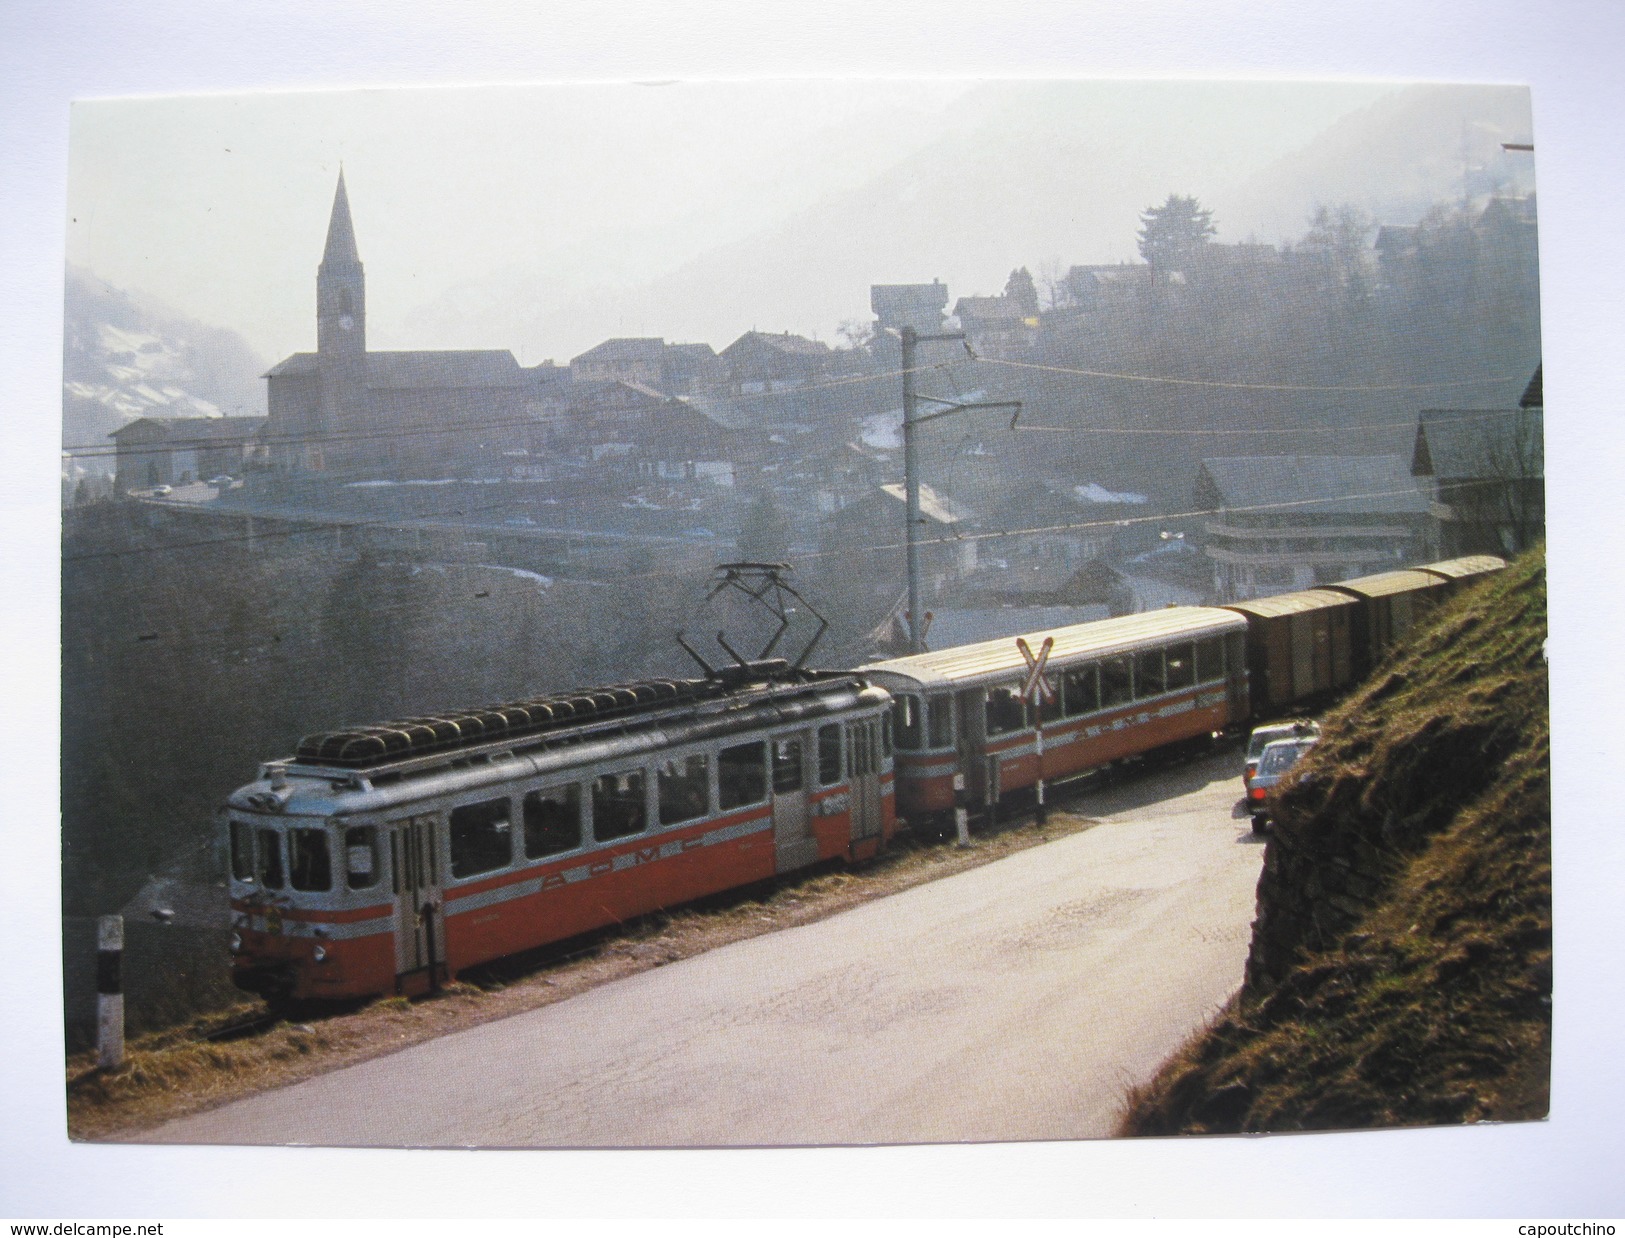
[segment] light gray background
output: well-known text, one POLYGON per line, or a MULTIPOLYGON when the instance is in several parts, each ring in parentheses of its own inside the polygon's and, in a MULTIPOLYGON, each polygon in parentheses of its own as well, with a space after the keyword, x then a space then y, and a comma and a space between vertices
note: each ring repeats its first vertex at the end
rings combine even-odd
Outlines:
POLYGON ((0 1032, 0 1216, 51 1218, 229 1216, 1271 1216, 1412 1215, 1592 1217, 1625 1213, 1619 1157, 1622 839, 1612 782, 1623 766, 1617 734, 1598 725, 1622 690, 1615 607, 1621 271, 1621 12, 1608 2, 1389 0, 1251 0, 1201 4, 1159 0, 1003 5, 969 1, 663 4, 656 2, 436 5, 392 0, 249 3, 6 0, 0 7, 0 392, 0 512, 5 520, 3 739, 9 790, 0 826, 0 957, 6 985, 0 1032), (1552 1121, 1515 1127, 1256 1139, 745 1153, 489 1154, 73 1147, 64 1138, 57 905, 56 724, 57 455, 67 104, 74 97, 498 81, 848 75, 1322 77, 1526 83, 1533 88, 1539 178, 1550 484, 1558 924, 1557 1051, 1552 1121))

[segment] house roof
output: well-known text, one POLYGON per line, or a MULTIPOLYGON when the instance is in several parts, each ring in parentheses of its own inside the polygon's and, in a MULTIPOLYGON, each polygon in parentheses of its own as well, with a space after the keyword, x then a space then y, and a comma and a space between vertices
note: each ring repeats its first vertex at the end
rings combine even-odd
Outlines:
POLYGON ((666 346, 664 339, 659 337, 622 337, 608 339, 571 359, 571 364, 584 361, 597 361, 634 360, 660 362, 664 358, 666 346))
POLYGON ((998 319, 1019 322, 1028 317, 1019 304, 1011 298, 1003 296, 964 296, 955 303, 954 315, 962 319, 989 320, 998 319))
MULTIPOLYGON (((920 488, 920 503, 921 515, 926 519, 944 525, 960 523, 971 519, 971 512, 961 505, 938 494, 928 485, 921 483, 920 488)), ((879 486, 879 492, 888 498, 900 503, 906 503, 906 489, 903 483, 892 483, 879 486)))
POLYGON ((1515 410, 1423 410, 1419 416, 1411 464, 1412 475, 1440 478, 1532 479, 1544 476, 1543 409, 1537 405, 1515 410))
POLYGON ((939 313, 946 306, 949 294, 946 284, 937 281, 927 284, 871 284, 871 310, 878 318, 887 319, 922 314, 929 316, 934 312, 939 313))
POLYGON ((1203 459, 1199 475, 1211 485, 1214 494, 1203 500, 1224 508, 1262 508, 1316 514, 1422 514, 1428 510, 1427 500, 1399 455, 1372 456, 1276 456, 1203 459))
POLYGON ((236 441, 250 439, 266 425, 266 416, 238 417, 198 417, 138 418, 108 435, 118 440, 124 435, 137 429, 146 432, 156 429, 162 433, 163 438, 154 441, 165 441, 174 446, 236 441))
POLYGON ((775 334, 749 330, 723 350, 722 357, 727 358, 752 347, 763 347, 786 355, 819 357, 831 352, 829 345, 787 332, 775 334))
MULTIPOLYGON (((369 352, 365 355, 367 387, 374 389, 406 389, 520 387, 533 380, 508 350, 423 350, 419 351, 369 352)), ((318 353, 301 352, 284 359, 263 376, 267 378, 317 373, 321 359, 318 353)))

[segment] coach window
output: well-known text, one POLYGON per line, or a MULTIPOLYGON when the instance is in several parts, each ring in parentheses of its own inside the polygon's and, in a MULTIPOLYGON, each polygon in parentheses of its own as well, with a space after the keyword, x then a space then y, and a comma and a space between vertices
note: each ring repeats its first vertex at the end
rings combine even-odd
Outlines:
POLYGON ((1208 682, 1224 678, 1223 637, 1215 637, 1196 642, 1195 659, 1197 682, 1208 682))
POLYGON ((995 686, 988 688, 985 711, 987 733, 990 737, 1024 729, 1026 725, 1025 706, 1017 688, 1008 686, 995 686))
POLYGON ((1133 698, 1132 660, 1128 657, 1117 657, 1104 660, 1099 667, 1101 706, 1107 708, 1129 703, 1133 698))
POLYGON ((1159 694, 1165 690, 1164 658, 1162 649, 1141 651, 1135 658, 1135 695, 1138 700, 1159 694))
POLYGON ((506 867, 512 862, 512 834, 510 805, 506 797, 453 808, 449 815, 451 873, 454 878, 464 878, 506 867))
POLYGON ((350 889, 369 888, 378 881, 378 860, 375 828, 371 826, 353 826, 345 830, 345 848, 347 883, 350 889))
POLYGON ((640 770, 600 776, 593 784, 593 831, 595 840, 602 842, 642 833, 647 825, 644 775, 640 770))
POLYGON ((696 819, 706 815, 709 809, 709 760, 703 753, 662 762, 657 769, 657 794, 659 822, 663 825, 672 825, 696 819))
POLYGON ((1063 675, 1064 713, 1068 718, 1097 711, 1100 706, 1097 669, 1093 664, 1070 669, 1063 675))
POLYGON ((921 698, 910 694, 900 694, 895 698, 893 709, 895 742, 898 749, 907 751, 920 749, 922 740, 921 698))
POLYGON ((798 736, 771 740, 773 755, 772 773, 774 794, 785 794, 803 789, 802 742, 798 736))
POLYGON ((579 784, 573 784, 528 792, 522 800, 522 814, 525 858, 533 860, 573 850, 580 846, 582 841, 581 800, 579 784))
POLYGON ((1195 682, 1194 655, 1193 646, 1187 642, 1168 647, 1165 651, 1166 686, 1169 691, 1189 687, 1195 682))
POLYGON ((253 883, 254 877, 253 844, 254 840, 252 826, 246 822, 232 821, 230 827, 232 877, 239 881, 253 883))
POLYGON ((954 743, 954 732, 953 717, 954 709, 952 694, 940 694, 929 697, 928 706, 929 736, 929 747, 933 749, 942 749, 952 747, 954 743))
POLYGON ((718 762, 719 806, 724 811, 761 802, 767 795, 766 745, 760 741, 724 749, 720 752, 718 762))
POLYGON ((842 774, 841 745, 841 728, 839 724, 829 724, 819 728, 818 735, 819 784, 825 786, 840 782, 842 774))
POLYGON ((279 830, 262 828, 258 832, 258 851, 260 884, 267 889, 282 889, 284 882, 281 835, 279 830))

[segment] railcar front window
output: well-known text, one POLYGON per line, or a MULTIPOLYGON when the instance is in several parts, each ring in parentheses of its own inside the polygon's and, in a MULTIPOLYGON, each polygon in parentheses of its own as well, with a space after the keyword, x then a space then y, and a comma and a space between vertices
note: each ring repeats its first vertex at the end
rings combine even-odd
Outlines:
POLYGON ((1100 664, 1100 694, 1102 708, 1108 708, 1131 702, 1133 698, 1133 683, 1132 660, 1127 657, 1109 658, 1100 664))
POLYGON ((802 744, 800 738, 783 738, 772 741, 773 755, 773 786, 775 794, 791 793, 803 789, 802 744))
POLYGON ((378 879, 376 831, 372 826, 348 827, 345 836, 347 882, 350 889, 370 888, 378 879))
POLYGON ((252 826, 245 822, 233 821, 230 826, 231 860, 233 878, 239 881, 251 883, 254 879, 253 832, 252 826))
POLYGON ((528 792, 521 801, 524 835, 524 852, 527 859, 536 859, 573 850, 581 845, 582 838, 580 790, 577 784, 528 792))
POLYGON ((986 730, 990 737, 1024 729, 1027 723, 1024 703, 1017 689, 1013 687, 997 686, 988 689, 986 704, 986 730))
POLYGON ((308 892, 331 890, 332 882, 331 862, 327 831, 323 829, 297 828, 289 832, 290 864, 290 883, 293 889, 308 892))
POLYGON ((720 808, 724 811, 761 802, 767 796, 766 745, 760 741, 724 749, 719 753, 718 770, 720 808))
POLYGON ((819 783, 825 786, 840 782, 842 774, 841 743, 841 729, 839 724, 829 724, 820 728, 818 733, 819 783))
POLYGON ((593 785, 594 838, 601 842, 642 833, 648 827, 643 774, 637 770, 602 776, 593 785))
POLYGON ((698 754, 665 762, 658 768, 657 781, 658 813, 661 825, 672 825, 696 819, 707 814, 709 807, 709 763, 706 755, 698 754))
POLYGON ((943 694, 930 697, 928 703, 929 737, 929 746, 934 749, 951 748, 954 744, 954 710, 952 695, 943 694))
POLYGON ((258 852, 260 884, 267 889, 282 889, 284 884, 284 873, 281 836, 280 832, 274 829, 259 829, 258 834, 258 852))
POLYGON ((910 694, 900 694, 895 698, 893 709, 895 743, 898 749, 907 751, 920 749, 922 737, 922 726, 920 698, 910 694))
POLYGON ((453 808, 449 816, 450 829, 451 869, 453 878, 463 878, 503 868, 512 863, 512 834, 510 805, 506 797, 453 808))

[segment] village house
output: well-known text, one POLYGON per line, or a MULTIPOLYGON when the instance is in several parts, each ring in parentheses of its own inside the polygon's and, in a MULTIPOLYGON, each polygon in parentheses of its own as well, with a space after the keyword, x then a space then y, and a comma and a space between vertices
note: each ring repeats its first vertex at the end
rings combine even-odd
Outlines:
POLYGON ((240 477, 248 467, 257 467, 265 452, 261 439, 267 421, 265 417, 231 417, 139 418, 112 432, 116 454, 115 494, 162 485, 181 485, 225 475, 240 477))
POLYGON ((1427 497, 1418 487, 1401 455, 1371 456, 1286 456, 1218 458, 1201 461, 1195 485, 1195 505, 1213 513, 1204 524, 1205 552, 1212 561, 1215 588, 1219 601, 1237 601, 1324 584, 1437 558, 1436 538, 1427 497))

